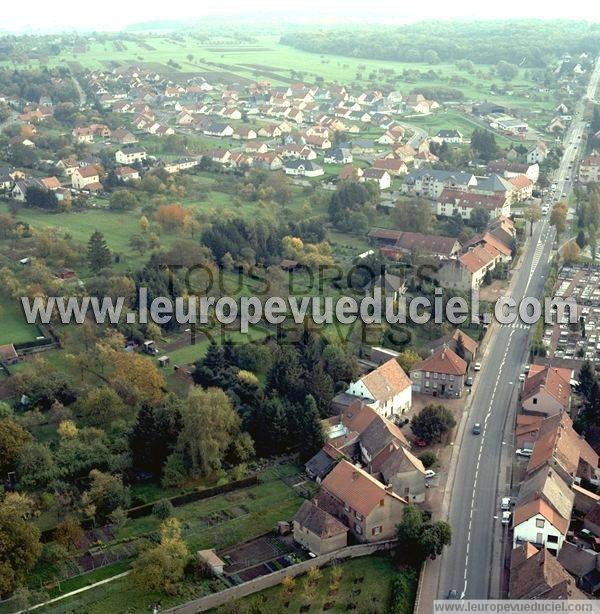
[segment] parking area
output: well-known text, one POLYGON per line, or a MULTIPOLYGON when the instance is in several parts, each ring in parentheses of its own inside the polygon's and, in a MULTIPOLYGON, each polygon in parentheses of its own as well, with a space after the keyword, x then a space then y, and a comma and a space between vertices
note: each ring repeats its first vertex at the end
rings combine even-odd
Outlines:
POLYGON ((587 360, 593 363, 600 363, 600 267, 592 264, 573 264, 563 266, 558 273, 553 299, 574 299, 577 304, 577 322, 570 322, 568 311, 563 315, 562 320, 545 326, 543 340, 549 358, 567 361, 580 361, 587 360))

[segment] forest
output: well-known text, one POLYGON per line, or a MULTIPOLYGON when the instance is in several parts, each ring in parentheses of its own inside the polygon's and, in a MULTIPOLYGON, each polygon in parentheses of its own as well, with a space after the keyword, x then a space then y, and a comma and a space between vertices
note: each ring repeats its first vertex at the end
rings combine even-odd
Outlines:
POLYGON ((479 64, 491 64, 504 61, 531 68, 544 68, 552 58, 559 58, 564 54, 597 53, 600 48, 600 28, 597 23, 525 20, 483 22, 429 22, 393 27, 374 27, 370 29, 335 28, 331 29, 305 30, 284 34, 281 39, 281 43, 310 52, 396 61, 433 63, 466 60, 479 64))

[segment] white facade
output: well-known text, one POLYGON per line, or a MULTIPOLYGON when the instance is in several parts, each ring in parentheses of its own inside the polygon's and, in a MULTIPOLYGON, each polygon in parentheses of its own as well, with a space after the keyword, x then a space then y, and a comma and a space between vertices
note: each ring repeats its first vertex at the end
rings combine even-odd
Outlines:
POLYGON ((412 388, 410 385, 389 400, 383 401, 374 398, 375 396, 367 387, 361 378, 355 382, 351 383, 346 392, 352 395, 366 399, 367 405, 386 418, 402 414, 410 408, 412 403, 412 388))
POLYGON ((527 520, 514 527, 513 543, 513 547, 517 546, 519 542, 529 542, 533 544, 544 546, 554 554, 558 554, 566 537, 541 514, 537 514, 527 520))
POLYGON ((118 150, 115 154, 116 161, 122 164, 131 164, 145 160, 147 156, 145 151, 141 150, 128 151, 126 150, 118 150))

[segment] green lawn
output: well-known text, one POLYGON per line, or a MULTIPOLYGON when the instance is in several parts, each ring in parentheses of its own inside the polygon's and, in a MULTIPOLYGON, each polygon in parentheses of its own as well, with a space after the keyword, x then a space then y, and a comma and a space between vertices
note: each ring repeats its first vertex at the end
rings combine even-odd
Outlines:
MULTIPOLYGON (((263 482, 255 486, 195 502, 175 509, 174 514, 181 522, 184 538, 191 552, 206 548, 222 548, 244 541, 273 529, 279 520, 291 518, 303 500, 294 490, 279 478, 285 475, 295 475, 298 469, 291 465, 282 465, 262 473, 263 482), (207 517, 221 515, 222 521, 211 525, 207 517)), ((151 594, 134 588, 127 578, 123 578, 39 610, 46 612, 79 612, 94 613, 145 612, 153 602, 161 601, 164 605, 178 603, 224 586, 185 582, 179 596, 167 597, 163 594, 151 594)), ((106 570, 99 570, 61 583, 60 590, 52 589, 52 597, 98 581, 126 570, 129 566, 127 562, 123 562, 106 570)), ((143 537, 154 534, 159 530, 160 521, 152 516, 131 520, 119 530, 116 539, 143 537)), ((157 493, 149 488, 140 490, 139 494, 150 498, 157 493)), ((0 607, 0 614, 11 611, 0 607)))
MULTIPOLYGON (((512 81, 513 95, 495 95, 490 90, 490 84, 502 85, 498 78, 489 78, 489 66, 477 65, 474 74, 458 68, 452 63, 427 64, 367 59, 325 54, 315 54, 281 45, 277 34, 256 37, 253 42, 241 43, 222 35, 219 41, 211 40, 203 42, 191 35, 183 35, 176 39, 167 34, 147 35, 143 42, 123 41, 122 46, 112 41, 93 41, 84 48, 79 49, 67 48, 44 62, 48 66, 74 66, 80 68, 105 68, 113 63, 124 64, 146 64, 155 68, 172 72, 201 73, 208 79, 232 81, 266 79, 278 86, 299 80, 314 82, 318 76, 328 82, 357 83, 367 87, 381 87, 381 82, 390 79, 395 87, 407 92, 421 85, 431 87, 439 86, 456 87, 461 90, 467 100, 493 98, 496 102, 524 108, 548 109, 552 101, 548 96, 539 92, 524 70, 512 81), (404 70, 419 71, 424 77, 407 82, 401 76, 404 70), (170 60, 176 62, 179 68, 167 65, 170 60), (435 71, 436 78, 428 71, 435 71)), ((29 67, 39 66, 38 60, 30 60, 29 67)))
MULTIPOLYGON (((323 568, 321 577, 309 601, 305 597, 305 576, 296 578, 295 586, 286 608, 285 604, 289 599, 283 595, 282 586, 277 586, 240 600, 241 612, 259 611, 266 612, 289 612, 295 614, 300 612, 303 605, 310 603, 310 612, 323 612, 325 604, 329 604, 328 612, 347 612, 349 603, 355 605, 355 612, 383 613, 390 611, 391 584, 396 575, 400 572, 395 569, 389 555, 375 555, 347 561, 341 564, 342 575, 339 588, 334 594, 330 593, 331 575, 331 567, 323 568)), ((225 614, 232 611, 226 605, 214 611, 220 614, 225 614)), ((403 614, 410 614, 412 610, 412 602, 403 614)))
POLYGON ((22 343, 34 340, 41 334, 37 326, 27 323, 19 302, 8 297, 0 295, 0 345, 15 343, 22 343))

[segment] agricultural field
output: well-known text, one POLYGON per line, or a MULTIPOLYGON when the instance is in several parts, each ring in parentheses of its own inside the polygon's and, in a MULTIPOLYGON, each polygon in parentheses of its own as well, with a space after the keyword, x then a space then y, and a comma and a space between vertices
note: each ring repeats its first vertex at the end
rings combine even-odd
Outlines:
POLYGON ((279 44, 279 36, 257 36, 252 43, 242 43, 232 39, 223 39, 218 42, 202 42, 192 35, 182 33, 176 36, 162 35, 146 35, 144 40, 92 41, 78 50, 63 50, 59 55, 48 57, 47 66, 67 65, 74 69, 96 69, 125 64, 134 64, 177 71, 191 75, 198 74, 208 79, 229 80, 233 82, 248 82, 260 79, 270 80, 274 85, 285 85, 298 80, 309 82, 321 79, 330 82, 376 87, 383 82, 392 83, 401 91, 408 91, 422 84, 428 87, 446 86, 460 88, 467 100, 488 99, 506 105, 528 109, 538 108, 547 110, 553 99, 540 93, 524 69, 512 82, 513 94, 495 94, 489 90, 493 79, 485 75, 490 67, 475 65, 475 75, 448 63, 433 64, 376 60, 310 53, 279 44), (402 79, 401 75, 404 70, 422 72, 422 81, 412 77, 407 81, 402 79))

